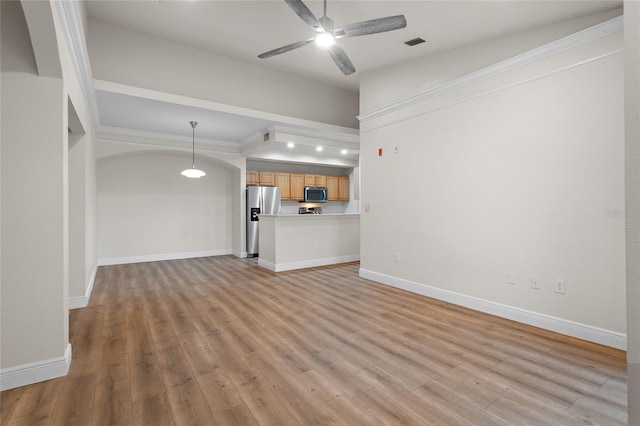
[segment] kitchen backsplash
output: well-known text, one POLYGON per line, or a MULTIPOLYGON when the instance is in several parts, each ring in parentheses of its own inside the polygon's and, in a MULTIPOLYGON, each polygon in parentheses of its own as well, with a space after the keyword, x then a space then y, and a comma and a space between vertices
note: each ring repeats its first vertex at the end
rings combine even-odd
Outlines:
POLYGON ((314 203, 303 203, 295 201, 282 201, 281 206, 280 214, 298 214, 299 207, 322 207, 322 214, 337 213, 345 213, 347 209, 349 202, 344 201, 340 202, 314 203))

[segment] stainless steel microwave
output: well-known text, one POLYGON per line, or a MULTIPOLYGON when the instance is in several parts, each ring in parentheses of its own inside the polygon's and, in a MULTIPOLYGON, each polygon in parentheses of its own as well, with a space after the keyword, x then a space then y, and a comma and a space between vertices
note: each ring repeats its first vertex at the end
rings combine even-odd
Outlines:
POLYGON ((328 198, 328 193, 327 188, 305 187, 304 190, 304 202, 311 202, 322 203, 327 202, 328 198))

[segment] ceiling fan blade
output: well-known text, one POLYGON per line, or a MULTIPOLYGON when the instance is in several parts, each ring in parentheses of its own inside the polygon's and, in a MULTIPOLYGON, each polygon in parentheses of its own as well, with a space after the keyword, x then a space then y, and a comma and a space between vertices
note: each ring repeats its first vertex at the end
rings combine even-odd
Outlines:
POLYGON ((355 68, 346 54, 342 48, 338 44, 334 44, 329 47, 329 53, 332 58, 336 64, 346 76, 354 72, 355 72, 355 68))
POLYGON ((270 51, 265 52, 257 56, 260 58, 265 59, 277 55, 299 48, 315 40, 312 38, 307 40, 301 41, 284 46, 278 48, 270 51))
POLYGON ((322 28, 318 20, 315 16, 301 0, 284 0, 287 4, 301 19, 315 30, 318 31, 322 28))
POLYGON ((334 30, 334 35, 336 38, 351 37, 373 34, 405 28, 407 24, 406 19, 404 15, 395 15, 397 16, 392 16, 365 21, 351 24, 338 28, 334 30))

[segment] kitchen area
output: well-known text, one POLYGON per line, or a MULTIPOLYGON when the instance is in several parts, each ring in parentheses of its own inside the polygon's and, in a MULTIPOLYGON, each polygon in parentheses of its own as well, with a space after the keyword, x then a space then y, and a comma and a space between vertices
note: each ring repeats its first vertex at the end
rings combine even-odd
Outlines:
POLYGON ((246 181, 246 219, 247 257, 258 257, 258 265, 275 272, 356 261, 360 259, 359 178, 359 167, 328 167, 324 166, 249 160, 247 164, 246 181))

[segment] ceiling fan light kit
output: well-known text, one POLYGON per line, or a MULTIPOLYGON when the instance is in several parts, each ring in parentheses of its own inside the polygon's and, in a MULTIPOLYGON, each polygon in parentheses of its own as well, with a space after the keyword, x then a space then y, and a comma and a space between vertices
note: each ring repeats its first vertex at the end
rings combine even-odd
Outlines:
POLYGON ((324 48, 328 48, 329 47, 335 43, 335 39, 333 35, 331 33, 327 32, 322 32, 317 34, 315 38, 315 43, 319 46, 324 48))
POLYGON ((346 53, 335 41, 340 38, 367 35, 396 30, 406 27, 406 19, 404 15, 392 16, 354 23, 334 29, 333 20, 327 16, 327 0, 323 4, 323 16, 318 19, 301 0, 284 0, 291 9, 307 24, 317 33, 315 37, 294 43, 262 53, 257 57, 264 59, 284 53, 304 46, 313 41, 319 46, 327 48, 330 55, 336 64, 345 75, 355 72, 355 68, 346 53))
POLYGON ((315 38, 315 42, 319 47, 327 48, 335 44, 335 39, 333 33, 333 23, 332 19, 326 16, 326 0, 325 1, 325 15, 318 20, 321 26, 315 38))
POLYGON ((192 167, 184 170, 181 173, 181 175, 190 178, 199 178, 204 176, 207 174, 203 171, 195 168, 195 127, 199 124, 195 121, 190 121, 192 128, 192 167))

